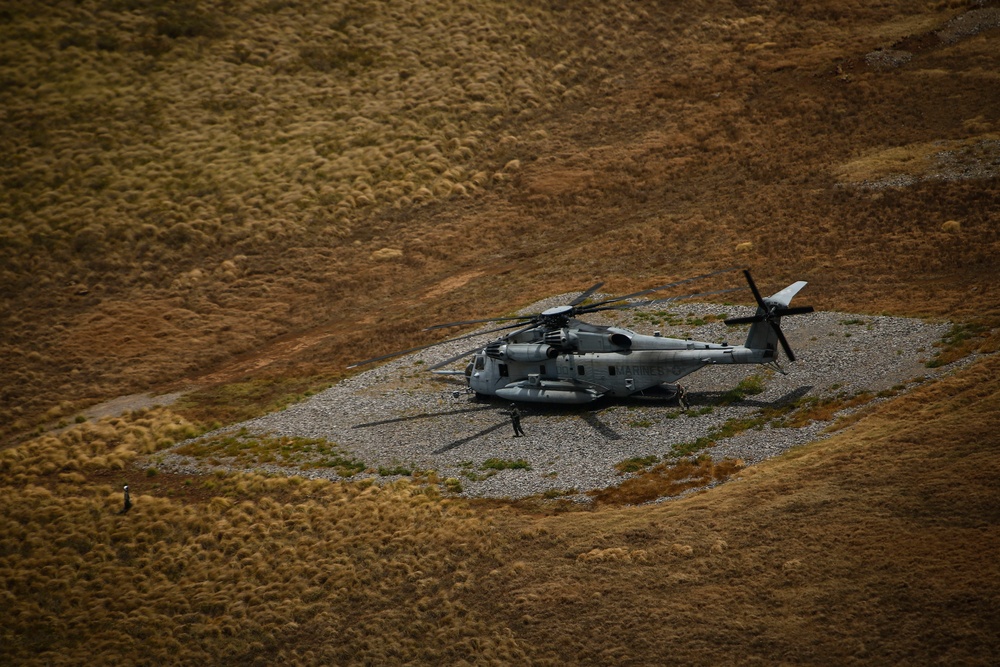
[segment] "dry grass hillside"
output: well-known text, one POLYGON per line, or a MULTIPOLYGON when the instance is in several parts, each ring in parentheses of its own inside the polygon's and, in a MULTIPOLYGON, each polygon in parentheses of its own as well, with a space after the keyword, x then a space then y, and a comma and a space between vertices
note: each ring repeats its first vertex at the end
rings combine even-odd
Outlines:
POLYGON ((890 401, 826 440, 740 473, 739 479, 703 493, 655 505, 577 510, 547 503, 475 504, 450 498, 432 473, 385 487, 249 476, 148 475, 142 458, 206 428, 272 410, 343 376, 348 362, 435 340, 425 325, 501 313, 602 280, 619 293, 732 265, 750 265, 763 289, 808 279, 809 301, 821 309, 927 317, 957 322, 949 355, 996 352, 1000 319, 1000 6, 995 2, 582 2, 231 0, 54 0, 44 3, 0 2, 0 498, 0 565, 5 583, 0 661, 9 664, 143 663, 322 664, 380 663, 995 664, 1000 661, 998 567, 998 364, 995 355, 890 401), (176 404, 87 421, 81 413, 93 404, 140 391, 185 393, 176 404), (123 482, 133 486, 135 508, 118 516, 123 482))

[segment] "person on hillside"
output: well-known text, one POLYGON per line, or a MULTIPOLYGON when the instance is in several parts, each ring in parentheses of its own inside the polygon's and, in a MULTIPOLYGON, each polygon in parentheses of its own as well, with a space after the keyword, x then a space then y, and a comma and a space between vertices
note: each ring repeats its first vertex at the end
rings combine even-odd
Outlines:
POLYGON ((132 507, 132 503, 130 499, 129 489, 128 485, 124 485, 124 504, 123 509, 118 513, 122 515, 127 513, 132 507))

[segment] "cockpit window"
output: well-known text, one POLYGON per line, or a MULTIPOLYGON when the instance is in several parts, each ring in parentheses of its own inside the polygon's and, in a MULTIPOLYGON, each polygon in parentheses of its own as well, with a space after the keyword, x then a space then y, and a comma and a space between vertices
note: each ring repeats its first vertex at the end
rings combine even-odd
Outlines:
POLYGON ((475 359, 475 370, 484 370, 485 366, 485 356, 477 356, 475 359))

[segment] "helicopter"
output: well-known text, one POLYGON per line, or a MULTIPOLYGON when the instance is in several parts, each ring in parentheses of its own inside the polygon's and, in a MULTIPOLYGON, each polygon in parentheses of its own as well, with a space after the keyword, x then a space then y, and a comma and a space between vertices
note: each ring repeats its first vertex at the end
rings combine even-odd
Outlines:
POLYGON ((464 375, 470 392, 478 399, 493 396, 510 401, 555 404, 588 404, 602 398, 662 394, 672 398, 682 390, 677 381, 704 366, 718 364, 777 364, 779 344, 790 363, 796 358, 779 325, 782 317, 814 312, 811 306, 789 307, 790 300, 808 283, 800 280, 766 298, 761 295, 748 269, 741 269, 758 306, 755 315, 725 319, 725 325, 751 324, 744 345, 719 344, 643 334, 621 327, 589 324, 576 318, 600 311, 628 309, 735 291, 731 289, 646 300, 637 300, 652 293, 739 269, 730 268, 595 302, 585 303, 604 283, 597 283, 566 304, 555 306, 537 313, 523 315, 451 322, 428 327, 425 331, 490 322, 513 321, 496 328, 387 354, 352 364, 352 368, 455 341, 511 329, 517 330, 432 366, 427 370, 446 375, 464 375), (437 370, 469 356, 473 357, 463 371, 437 370))

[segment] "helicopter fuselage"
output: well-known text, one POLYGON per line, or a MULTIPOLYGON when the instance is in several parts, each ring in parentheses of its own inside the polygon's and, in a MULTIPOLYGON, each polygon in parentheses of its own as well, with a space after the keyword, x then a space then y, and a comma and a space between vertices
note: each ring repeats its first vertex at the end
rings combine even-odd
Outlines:
POLYGON ((579 404, 591 402, 605 396, 623 397, 670 384, 709 364, 731 364, 766 363, 775 359, 775 349, 752 349, 748 347, 645 335, 624 328, 596 326, 574 321, 571 326, 554 330, 542 327, 526 330, 494 342, 478 352, 465 371, 470 389, 479 395, 494 396, 514 401, 579 404))

